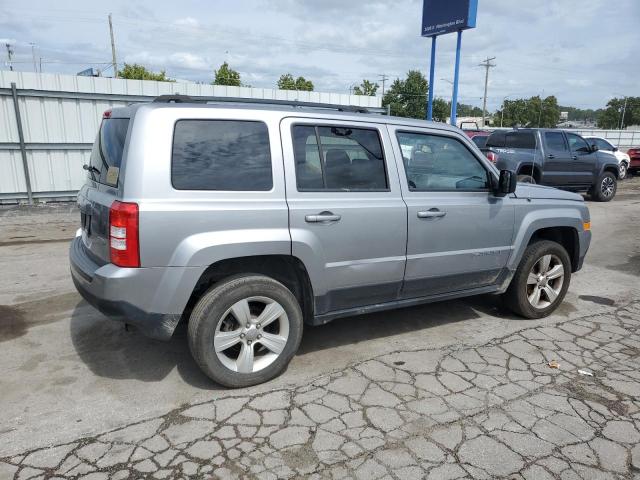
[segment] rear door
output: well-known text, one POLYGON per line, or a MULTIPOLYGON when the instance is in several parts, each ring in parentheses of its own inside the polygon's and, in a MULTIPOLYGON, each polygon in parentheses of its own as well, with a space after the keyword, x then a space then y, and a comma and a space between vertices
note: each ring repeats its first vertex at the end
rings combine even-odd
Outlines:
POLYGON ((595 169, 597 161, 597 153, 591 149, 589 145, 585 139, 578 135, 570 132, 565 132, 571 153, 571 174, 569 177, 569 184, 572 185, 584 186, 594 184, 595 169))
POLYGON ((416 298, 495 285, 511 253, 514 224, 514 207, 509 197, 495 197, 490 193, 491 170, 458 133, 389 126, 397 158, 403 158, 400 177, 404 197, 408 207, 407 263, 402 298, 416 298))
POLYGON ((544 131, 542 134, 545 155, 542 180, 545 185, 566 185, 570 183, 570 178, 573 173, 573 161, 564 135, 562 131, 544 131))
POLYGON ((292 254, 304 262, 313 283, 317 315, 362 306, 397 300, 404 273, 407 232, 406 206, 401 195, 397 172, 388 135, 384 125, 362 122, 332 121, 324 119, 286 118, 280 123, 286 176, 287 201, 289 209, 292 254))
POLYGON ((122 177, 120 170, 126 147, 130 120, 129 118, 110 116, 103 119, 91 152, 90 161, 84 167, 87 172, 87 180, 77 196, 77 200, 81 215, 81 223, 83 244, 93 260, 100 264, 108 263, 110 259, 109 248, 109 210, 114 200, 121 197, 122 177))

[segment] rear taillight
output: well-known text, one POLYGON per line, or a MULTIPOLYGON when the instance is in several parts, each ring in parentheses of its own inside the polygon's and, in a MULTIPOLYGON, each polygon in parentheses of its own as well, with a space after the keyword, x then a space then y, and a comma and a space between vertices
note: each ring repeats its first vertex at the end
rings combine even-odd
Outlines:
POLYGON ((487 152, 486 156, 488 160, 489 160, 494 163, 496 163, 498 159, 498 155, 496 153, 492 152, 487 152))
POLYGON ((138 205, 135 203, 129 203, 114 201, 110 208, 109 217, 109 233, 110 255, 111 263, 121 267, 140 267, 138 222, 139 214, 138 205))

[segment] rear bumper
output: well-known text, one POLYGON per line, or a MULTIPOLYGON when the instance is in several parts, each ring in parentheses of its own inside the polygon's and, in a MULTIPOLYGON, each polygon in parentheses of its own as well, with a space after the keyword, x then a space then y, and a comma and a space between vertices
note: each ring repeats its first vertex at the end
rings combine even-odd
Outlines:
POLYGON ((71 274, 74 285, 83 298, 102 313, 116 320, 136 326, 146 336, 167 341, 172 336, 200 274, 195 268, 183 267, 149 268, 121 268, 112 264, 98 265, 86 254, 81 237, 76 237, 71 244, 69 253, 71 274))

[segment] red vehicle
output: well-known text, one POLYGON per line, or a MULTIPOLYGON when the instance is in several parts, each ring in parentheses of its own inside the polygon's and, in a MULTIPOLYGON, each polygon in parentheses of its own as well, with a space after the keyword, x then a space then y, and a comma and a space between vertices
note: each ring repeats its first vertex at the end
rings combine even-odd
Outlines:
POLYGON ((628 150, 628 154, 630 158, 630 163, 628 169, 629 172, 636 174, 640 172, 640 147, 635 147, 628 150))
POLYGON ((491 131, 481 130, 478 126, 476 122, 461 122, 461 128, 464 132, 479 148, 483 148, 485 146, 487 138, 491 133, 491 131), (475 126, 475 128, 465 128, 465 124, 470 124, 475 126))

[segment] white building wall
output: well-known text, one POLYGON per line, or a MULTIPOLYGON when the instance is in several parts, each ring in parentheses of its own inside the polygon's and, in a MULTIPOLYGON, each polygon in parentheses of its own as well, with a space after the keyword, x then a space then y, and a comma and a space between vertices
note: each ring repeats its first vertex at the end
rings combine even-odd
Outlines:
POLYGON ((0 202, 26 198, 26 186, 22 160, 18 144, 19 138, 10 83, 16 83, 32 189, 36 197, 50 197, 73 196, 86 179, 81 165, 88 162, 91 145, 94 140, 102 115, 105 110, 138 101, 148 101, 157 96, 165 94, 180 94, 194 96, 212 96, 286 100, 372 107, 381 107, 381 97, 360 96, 334 93, 291 91, 258 88, 218 86, 198 84, 146 81, 23 72, 0 71, 0 202), (84 98, 65 98, 65 93, 82 94, 84 98), (104 95, 120 95, 115 99, 104 95), (26 96, 30 94, 47 96, 26 96))

